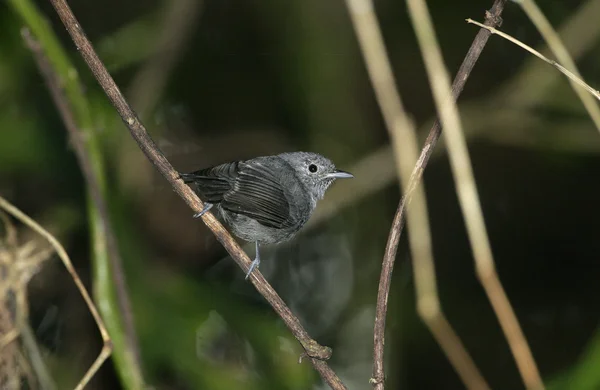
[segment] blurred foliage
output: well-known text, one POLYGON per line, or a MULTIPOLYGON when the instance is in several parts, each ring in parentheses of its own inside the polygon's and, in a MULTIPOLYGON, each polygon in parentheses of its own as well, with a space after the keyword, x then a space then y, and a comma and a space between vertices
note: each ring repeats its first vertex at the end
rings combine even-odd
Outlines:
MULTIPOLYGON (((160 43, 185 23, 164 23, 172 8, 186 0, 166 2, 87 2, 74 0, 69 3, 115 79, 137 110, 144 104, 135 95, 134 81, 148 66, 163 65, 164 88, 152 78, 145 85, 158 103, 142 119, 177 170, 190 170, 230 160, 294 150, 312 150, 324 154, 348 170, 387 145, 387 136, 343 1, 298 0, 280 1, 204 0, 179 53, 168 52, 172 42, 160 43), (160 60, 177 55, 178 60, 167 66, 160 60)), ((600 137, 566 81, 556 72, 505 41, 492 36, 461 97, 461 107, 498 270, 550 389, 600 389, 598 321, 599 313, 600 244, 597 205, 599 197, 600 137)), ((36 3, 58 38, 57 46, 79 74, 92 131, 105 164, 106 190, 132 301, 146 383, 158 389, 297 389, 324 388, 309 363, 296 364, 302 349, 215 240, 146 161, 82 61, 48 2, 36 3)), ((261 269, 317 341, 334 349, 331 365, 351 389, 366 388, 371 374, 373 317, 380 266, 388 231, 399 197, 398 187, 391 180, 384 189, 369 192, 328 219, 306 230, 293 242, 267 249, 261 269)), ((90 233, 94 222, 87 214, 86 187, 63 125, 21 36, 22 19, 17 10, 25 1, 0 2, 0 192, 41 223, 52 227, 89 285, 92 268, 90 233)), ((516 389, 523 387, 503 336, 476 277, 442 143, 425 176, 441 298, 445 312, 493 388, 516 389)), ((29 285, 30 321, 58 389, 73 387, 101 348, 96 328, 67 273, 56 260, 45 266, 29 285)), ((462 389, 460 381, 415 312, 410 263, 403 238, 392 289, 387 342, 389 389, 462 389)), ((376 7, 403 101, 425 133, 434 116, 430 91, 403 1, 377 0, 376 7)), ((477 30, 463 22, 466 17, 480 19, 491 2, 430 0, 430 6, 450 71, 455 72, 477 30)), ((585 42, 574 55, 588 84, 600 86, 600 43, 593 23, 577 22, 569 48, 585 42)), ((564 2, 542 1, 538 4, 557 28, 579 16, 598 19, 598 0, 564 2)), ((517 6, 508 2, 502 29, 531 45, 541 44, 539 36, 517 6)), ((120 386, 114 364, 107 363, 89 387, 108 390, 120 386)), ((349 191, 336 191, 335 196, 353 197, 349 191)))

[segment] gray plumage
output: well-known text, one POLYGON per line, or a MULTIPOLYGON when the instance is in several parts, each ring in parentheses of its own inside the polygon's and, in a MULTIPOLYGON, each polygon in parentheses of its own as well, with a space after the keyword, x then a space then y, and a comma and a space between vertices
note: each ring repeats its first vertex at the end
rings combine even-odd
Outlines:
POLYGON ((351 174, 337 170, 330 160, 316 153, 302 152, 294 152, 227 163, 181 175, 184 182, 193 184, 198 195, 205 204, 205 208, 194 217, 199 217, 216 205, 217 209, 234 234, 245 241, 256 242, 256 258, 246 277, 258 266, 260 259, 258 248, 259 244, 271 244, 278 243, 291 239, 304 225, 313 213, 318 200, 322 199, 329 186, 338 178, 352 178, 351 174))

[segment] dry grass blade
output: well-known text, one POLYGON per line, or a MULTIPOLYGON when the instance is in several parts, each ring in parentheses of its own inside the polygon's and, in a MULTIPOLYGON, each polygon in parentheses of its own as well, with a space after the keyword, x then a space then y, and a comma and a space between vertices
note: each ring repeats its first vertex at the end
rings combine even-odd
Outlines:
POLYGON ((0 351, 6 347, 8 345, 18 338, 19 334, 18 330, 13 328, 8 332, 1 337, 0 340, 0 351))
MULTIPOLYGON (((572 71, 575 76, 582 78, 573 59, 566 48, 558 34, 541 11, 534 0, 521 0, 519 1, 513 0, 522 6, 524 11, 540 33, 557 59, 572 71)), ((568 80, 583 104, 595 125, 598 131, 600 131, 600 109, 593 97, 586 93, 585 90, 572 80, 568 80)))
POLYGON ((0 239, 0 333, 4 333, 0 338, 0 388, 20 388, 24 386, 34 388, 38 385, 45 390, 53 390, 55 387, 42 358, 35 336, 28 323, 27 286, 30 280, 38 271, 42 263, 48 259, 53 252, 49 246, 45 247, 41 246, 34 240, 27 242, 20 246, 17 237, 17 230, 5 211, 0 210, 0 219, 6 234, 4 239, 0 239))
POLYGON ((60 243, 47 231, 33 220, 2 197, 0 195, 0 207, 20 221, 45 238, 54 249, 70 274, 85 301, 99 329, 103 342, 103 346, 101 351, 95 360, 78 384, 76 390, 83 389, 89 382, 104 362, 110 355, 112 351, 112 344, 103 322, 91 298, 73 266, 66 252, 60 243))
POLYGON ((425 0, 407 0, 409 12, 424 60, 437 109, 446 132, 449 157, 461 208, 465 221, 470 243, 474 256, 478 276, 497 316, 515 359, 525 385, 530 389, 542 389, 544 386, 532 354, 515 314, 497 275, 472 168, 466 142, 456 104, 453 102, 449 76, 445 66, 429 12, 425 0))
MULTIPOLYGON (((501 85, 499 89, 489 99, 492 106, 501 105, 505 102, 509 102, 516 107, 531 107, 538 104, 546 99, 557 78, 562 77, 556 72, 540 72, 540 63, 534 57, 529 57, 512 77, 501 85), (535 88, 530 87, 535 84, 535 88)), ((576 60, 584 56, 596 47, 600 34, 600 23, 596 23, 597 17, 600 13, 600 0, 586 0, 559 26, 557 32, 572 57, 576 60)), ((546 57, 550 51, 543 41, 536 49, 546 57)), ((497 28, 500 26, 491 26, 497 28)))
MULTIPOLYGON (((400 95, 395 87, 395 82, 378 23, 371 0, 347 0, 347 4, 366 64, 368 72, 392 142, 396 164, 396 170, 405 192, 404 196, 410 204, 407 214, 407 222, 410 229, 409 242, 413 259, 418 312, 446 354, 468 389, 490 389, 441 310, 437 288, 428 215, 423 185, 412 177, 411 171, 417 160, 418 153, 416 132, 403 107, 400 95)), ((376 389, 383 389, 385 384, 384 357, 385 326, 387 311, 387 303, 396 251, 394 245, 388 245, 384 257, 378 293, 374 333, 374 352, 373 375, 370 381, 376 389)), ((391 229, 389 242, 395 242, 403 227, 395 220, 391 229)), ((396 218, 402 218, 403 213, 397 213, 396 218)))
POLYGON ((515 38, 503 32, 492 27, 486 26, 472 19, 469 18, 465 20, 470 23, 486 29, 492 33, 498 35, 519 46, 557 69, 573 82, 584 89, 591 94, 597 99, 600 100, 600 91, 594 89, 573 73, 557 62, 549 59, 534 49, 515 38))

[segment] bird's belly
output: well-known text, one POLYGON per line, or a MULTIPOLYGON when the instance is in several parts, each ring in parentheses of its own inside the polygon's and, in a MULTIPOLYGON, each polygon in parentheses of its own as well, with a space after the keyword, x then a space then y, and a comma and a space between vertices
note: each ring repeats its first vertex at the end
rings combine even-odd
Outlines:
POLYGON ((300 221, 292 226, 281 228, 275 228, 266 226, 247 216, 224 211, 222 214, 225 221, 234 235, 246 241, 253 242, 257 241, 262 244, 274 244, 290 240, 304 225, 305 221, 300 221))

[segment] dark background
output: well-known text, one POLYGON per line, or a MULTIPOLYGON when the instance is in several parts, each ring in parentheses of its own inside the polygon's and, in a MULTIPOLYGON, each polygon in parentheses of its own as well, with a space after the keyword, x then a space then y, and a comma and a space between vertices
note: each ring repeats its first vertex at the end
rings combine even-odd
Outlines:
MULTIPOLYGON (((178 170, 187 171, 231 160, 295 150, 317 151, 332 159, 338 166, 361 176, 334 184, 317 214, 337 206, 336 211, 316 220, 291 243, 265 249, 261 270, 317 341, 334 349, 331 365, 351 390, 370 388, 374 309, 384 246, 399 197, 385 130, 344 1, 338 0, 75 1, 69 3, 115 79, 171 162, 178 170), (365 161, 378 153, 385 157, 365 169, 365 161), (183 25, 183 44, 174 43, 183 25), (178 6, 179 14, 165 22, 178 6)), ((546 383, 553 389, 600 389, 599 286, 600 222, 597 206, 600 195, 600 136, 567 81, 552 68, 497 36, 492 36, 459 101, 498 273, 515 310, 546 383)), ((48 2, 35 4, 47 17, 80 73, 92 109, 107 168, 110 208, 127 275, 146 380, 156 389, 295 389, 324 388, 309 363, 296 364, 300 346, 202 223, 191 218, 192 213, 145 159, 96 84, 48 2)), ((0 2, 0 194, 56 233, 91 289, 90 237, 85 183, 63 125, 19 32, 23 24, 16 0, 0 2)), ((490 385, 497 390, 524 388, 507 344, 476 276, 443 141, 424 174, 442 308, 490 385)), ((55 256, 29 283, 30 322, 58 388, 70 388, 78 381, 101 347, 96 327, 62 264, 55 256)), ((458 389, 465 388, 415 311, 412 270, 403 236, 393 280, 386 338, 387 389, 458 389)), ((423 64, 403 1, 377 0, 375 4, 402 100, 425 137, 435 113, 423 64)), ((567 43, 589 85, 600 86, 599 1, 543 1, 538 3, 555 28, 571 23, 567 43)), ((429 4, 448 68, 454 74, 478 29, 463 19, 481 19, 493 2, 430 0, 429 4)), ((507 3, 502 30, 537 48, 543 41, 517 4, 507 3)), ((110 362, 101 369, 90 388, 118 388, 118 377, 110 362)))

